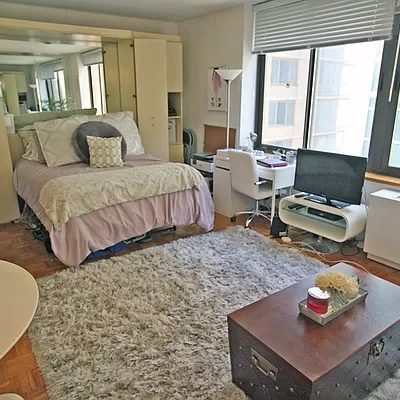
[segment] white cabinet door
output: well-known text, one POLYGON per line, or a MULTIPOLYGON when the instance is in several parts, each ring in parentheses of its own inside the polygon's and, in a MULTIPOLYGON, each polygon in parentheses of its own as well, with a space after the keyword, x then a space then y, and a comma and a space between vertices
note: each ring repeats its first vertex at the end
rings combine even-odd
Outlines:
POLYGON ((230 170, 216 166, 214 171, 213 184, 213 196, 215 211, 225 216, 232 217, 236 212, 243 211, 249 211, 254 209, 255 201, 252 199, 232 189, 231 176, 230 170))
POLYGON ((368 257, 396 268, 400 269, 400 251, 398 230, 400 225, 400 192, 389 190, 381 190, 370 195, 370 201, 367 224, 364 251, 368 253, 368 257))
POLYGON ((106 100, 107 108, 107 113, 117 112, 121 111, 120 77, 119 76, 118 51, 117 43, 103 43, 103 63, 105 79, 106 100))
POLYGON ((167 82, 168 92, 183 92, 183 60, 182 43, 176 42, 167 42, 167 82))
POLYGON ((17 197, 13 184, 13 172, 10 152, 3 111, 4 110, 0 109, 0 182, 1 186, 0 193, 0 224, 9 222, 20 217, 17 197))
POLYGON ((134 44, 136 75, 136 90, 137 100, 138 122, 139 129, 145 151, 161 158, 165 160, 169 160, 168 119, 167 78, 167 49, 165 40, 153 39, 135 39, 134 44))

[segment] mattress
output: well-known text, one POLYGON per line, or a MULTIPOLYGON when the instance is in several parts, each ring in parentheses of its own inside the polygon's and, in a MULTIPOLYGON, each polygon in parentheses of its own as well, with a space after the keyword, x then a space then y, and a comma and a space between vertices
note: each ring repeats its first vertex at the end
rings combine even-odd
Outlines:
MULTIPOLYGON (((143 234, 153 229, 170 225, 185 225, 195 223, 207 231, 213 229, 214 215, 213 202, 207 185, 205 181, 197 188, 154 196, 103 208, 71 219, 58 230, 55 230, 51 222, 46 215, 39 201, 41 189, 48 182, 57 177, 79 174, 90 174, 97 171, 83 163, 50 168, 40 163, 21 159, 17 164, 14 174, 14 184, 17 192, 35 213, 49 233, 54 254, 65 264, 71 266, 76 266, 83 262, 91 252, 103 249, 121 241, 143 234)), ((149 155, 127 156, 125 169, 157 164, 165 162, 149 155)))

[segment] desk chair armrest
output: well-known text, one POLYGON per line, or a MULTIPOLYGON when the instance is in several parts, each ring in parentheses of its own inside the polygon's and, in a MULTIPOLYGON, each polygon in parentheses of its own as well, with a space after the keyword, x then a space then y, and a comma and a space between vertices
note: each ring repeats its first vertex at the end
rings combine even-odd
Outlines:
POLYGON ((259 186, 266 183, 270 183, 270 181, 268 180, 258 180, 260 181, 253 183, 257 186, 259 186))

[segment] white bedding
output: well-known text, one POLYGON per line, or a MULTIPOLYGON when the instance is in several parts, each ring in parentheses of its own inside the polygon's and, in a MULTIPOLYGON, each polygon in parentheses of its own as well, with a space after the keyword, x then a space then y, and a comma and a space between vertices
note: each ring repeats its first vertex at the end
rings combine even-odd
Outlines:
POLYGON ((58 230, 71 219, 103 208, 154 196, 177 192, 200 187, 204 180, 201 174, 195 169, 185 164, 168 163, 150 165, 133 168, 116 168, 100 171, 63 176, 51 179, 41 188, 39 201, 46 215, 52 223, 55 230, 58 230))

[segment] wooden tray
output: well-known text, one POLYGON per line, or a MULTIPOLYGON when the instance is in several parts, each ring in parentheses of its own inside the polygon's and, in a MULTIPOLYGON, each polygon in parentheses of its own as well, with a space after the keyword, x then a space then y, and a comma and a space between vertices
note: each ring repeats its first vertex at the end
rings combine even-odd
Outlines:
POLYGON ((333 311, 330 305, 326 314, 319 314, 307 308, 307 300, 303 300, 298 304, 300 313, 306 316, 321 325, 326 325, 326 324, 352 308, 356 305, 364 301, 368 294, 366 290, 360 288, 359 295, 355 298, 350 300, 346 305, 339 309, 333 311))

